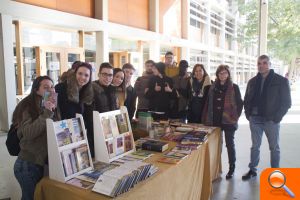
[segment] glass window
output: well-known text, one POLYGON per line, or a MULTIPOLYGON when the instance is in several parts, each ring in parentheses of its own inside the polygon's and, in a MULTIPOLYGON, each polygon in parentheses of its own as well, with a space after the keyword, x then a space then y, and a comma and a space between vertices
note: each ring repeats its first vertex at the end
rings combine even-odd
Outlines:
POLYGON ((51 45, 69 47, 79 47, 79 36, 78 32, 67 32, 37 27, 24 26, 22 30, 23 42, 27 45, 32 45, 36 46, 45 45, 51 45))

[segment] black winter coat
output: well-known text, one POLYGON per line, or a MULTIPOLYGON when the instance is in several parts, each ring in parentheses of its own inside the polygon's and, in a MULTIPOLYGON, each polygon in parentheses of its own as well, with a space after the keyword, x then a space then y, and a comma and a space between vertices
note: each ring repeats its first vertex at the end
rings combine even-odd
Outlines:
MULTIPOLYGON (((289 83, 287 79, 277 74, 271 69, 266 80, 268 82, 265 82, 263 92, 264 93, 261 99, 264 103, 261 107, 264 109, 260 112, 262 116, 268 121, 272 121, 276 123, 280 122, 291 106, 291 95, 290 90, 289 83)), ((252 110, 254 106, 255 102, 255 98, 259 95, 260 86, 258 90, 257 84, 261 77, 260 73, 259 73, 249 81, 247 87, 244 99, 244 103, 245 113, 248 120, 252 114, 252 110)))

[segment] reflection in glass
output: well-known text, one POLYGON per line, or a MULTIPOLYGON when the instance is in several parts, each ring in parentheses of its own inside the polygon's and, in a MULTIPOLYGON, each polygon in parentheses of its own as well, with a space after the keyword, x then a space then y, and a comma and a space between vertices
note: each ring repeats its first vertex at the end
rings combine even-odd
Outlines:
POLYGON ((72 65, 75 61, 79 61, 80 59, 80 55, 78 54, 72 53, 68 53, 68 68, 70 69, 72 65))
POLYGON ((31 88, 33 81, 36 77, 36 60, 35 49, 31 47, 23 47, 23 67, 24 85, 24 94, 29 94, 31 90, 31 88))
POLYGON ((53 81, 55 86, 57 84, 59 79, 60 73, 60 53, 50 52, 46 52, 46 60, 47 74, 53 81))

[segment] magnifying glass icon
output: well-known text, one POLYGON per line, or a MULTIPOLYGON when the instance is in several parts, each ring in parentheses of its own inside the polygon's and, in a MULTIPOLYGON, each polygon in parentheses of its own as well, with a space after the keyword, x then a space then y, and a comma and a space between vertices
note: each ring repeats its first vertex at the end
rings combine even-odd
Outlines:
POLYGON ((285 185, 286 181, 286 177, 285 176, 281 171, 277 170, 274 171, 269 175, 268 180, 269 183, 272 187, 277 189, 282 188, 290 195, 290 197, 294 198, 295 196, 293 192, 285 185))

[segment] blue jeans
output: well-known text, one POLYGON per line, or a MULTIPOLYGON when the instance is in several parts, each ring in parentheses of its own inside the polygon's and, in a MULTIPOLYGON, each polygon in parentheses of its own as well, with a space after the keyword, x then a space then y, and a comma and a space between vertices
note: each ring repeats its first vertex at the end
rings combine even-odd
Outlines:
POLYGON ((251 152, 251 159, 249 165, 250 170, 257 171, 257 166, 259 162, 260 156, 260 148, 262 140, 263 132, 265 132, 269 145, 270 153, 271 167, 274 168, 279 168, 280 157, 279 136, 280 125, 279 123, 275 123, 272 121, 267 121, 263 118, 258 116, 250 116, 250 126, 252 143, 251 152))
POLYGON ((34 193, 36 185, 41 179, 43 176, 43 167, 40 166, 18 158, 15 163, 14 168, 14 172, 15 176, 19 183, 21 187, 22 193, 22 200, 33 200, 34 198, 34 193))

